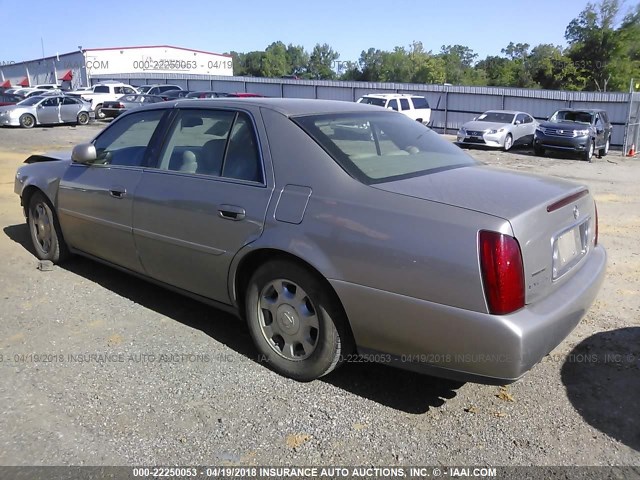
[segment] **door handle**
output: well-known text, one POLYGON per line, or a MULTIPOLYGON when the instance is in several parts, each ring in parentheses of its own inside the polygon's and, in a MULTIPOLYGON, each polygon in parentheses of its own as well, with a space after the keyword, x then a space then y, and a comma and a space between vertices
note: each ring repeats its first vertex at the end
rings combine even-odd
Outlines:
POLYGON ((221 218, 237 221, 244 219, 246 216, 246 212, 244 208, 238 206, 232 205, 220 205, 218 211, 221 218))
POLYGON ((126 194, 126 189, 116 189, 120 187, 116 187, 114 188, 109 190, 110 197, 111 196, 115 198, 120 199, 125 198, 126 194))

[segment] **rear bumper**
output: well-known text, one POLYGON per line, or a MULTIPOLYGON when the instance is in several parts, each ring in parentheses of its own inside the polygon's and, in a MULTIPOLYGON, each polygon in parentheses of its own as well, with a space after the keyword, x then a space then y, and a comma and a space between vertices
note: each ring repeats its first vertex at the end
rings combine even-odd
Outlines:
POLYGON ((500 316, 460 309, 336 280, 331 281, 345 308, 360 353, 371 354, 372 361, 381 361, 406 369, 458 380, 469 380, 482 383, 510 383, 522 376, 567 337, 579 322, 593 302, 604 278, 606 265, 606 250, 599 246, 594 248, 584 263, 571 279, 546 298, 508 315, 500 316))

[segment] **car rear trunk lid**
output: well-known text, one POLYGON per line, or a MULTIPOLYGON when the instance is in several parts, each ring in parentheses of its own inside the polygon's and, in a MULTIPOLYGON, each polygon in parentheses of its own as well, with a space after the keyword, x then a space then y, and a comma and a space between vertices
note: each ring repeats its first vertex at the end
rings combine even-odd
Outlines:
POLYGON ((431 201, 443 203, 496 216, 509 222, 522 251, 525 277, 525 300, 528 305, 547 295, 573 275, 594 246, 595 232, 595 205, 592 197, 585 186, 558 179, 509 171, 483 166, 473 166, 453 169, 396 181, 372 185, 374 188, 431 201))

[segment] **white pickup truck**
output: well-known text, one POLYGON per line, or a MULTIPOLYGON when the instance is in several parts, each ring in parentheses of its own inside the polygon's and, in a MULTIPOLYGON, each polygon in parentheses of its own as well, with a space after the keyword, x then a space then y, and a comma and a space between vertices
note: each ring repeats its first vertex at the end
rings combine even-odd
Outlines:
POLYGON ((91 107, 95 112, 95 119, 104 119, 105 117, 104 113, 102 113, 102 106, 105 101, 115 101, 124 95, 139 93, 133 86, 122 83, 113 83, 100 83, 93 86, 91 90, 81 90, 70 92, 69 95, 79 96, 86 101, 91 103, 91 107))

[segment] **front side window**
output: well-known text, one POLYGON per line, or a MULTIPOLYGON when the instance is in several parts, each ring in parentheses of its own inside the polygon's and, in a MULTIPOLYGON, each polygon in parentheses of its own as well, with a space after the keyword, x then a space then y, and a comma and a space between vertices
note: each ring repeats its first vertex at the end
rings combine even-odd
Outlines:
POLYGON ((166 110, 152 110, 142 112, 137 112, 122 118, 104 131, 94 142, 97 153, 97 159, 96 164, 135 166, 145 166, 145 155, 149 143, 166 110))
POLYGON ((515 123, 520 124, 526 123, 525 116, 524 114, 518 114, 515 119, 515 123))
POLYGON ((476 162, 458 148, 423 125, 403 115, 391 115, 386 112, 367 113, 358 114, 339 114, 303 116, 292 119, 307 133, 338 163, 353 177, 366 184, 380 183, 428 174, 432 172, 476 164, 476 162))
POLYGON ((53 97, 43 101, 41 105, 45 107, 57 107, 60 99, 56 97, 53 97))
POLYGON ((172 127, 158 165, 160 169, 238 179, 254 182, 262 182, 263 178, 258 146, 252 122, 246 113, 223 110, 181 110, 172 127))
POLYGON ((392 99, 388 101, 387 108, 394 109, 392 110, 398 111, 399 107, 398 106, 398 102, 396 99, 392 99))

